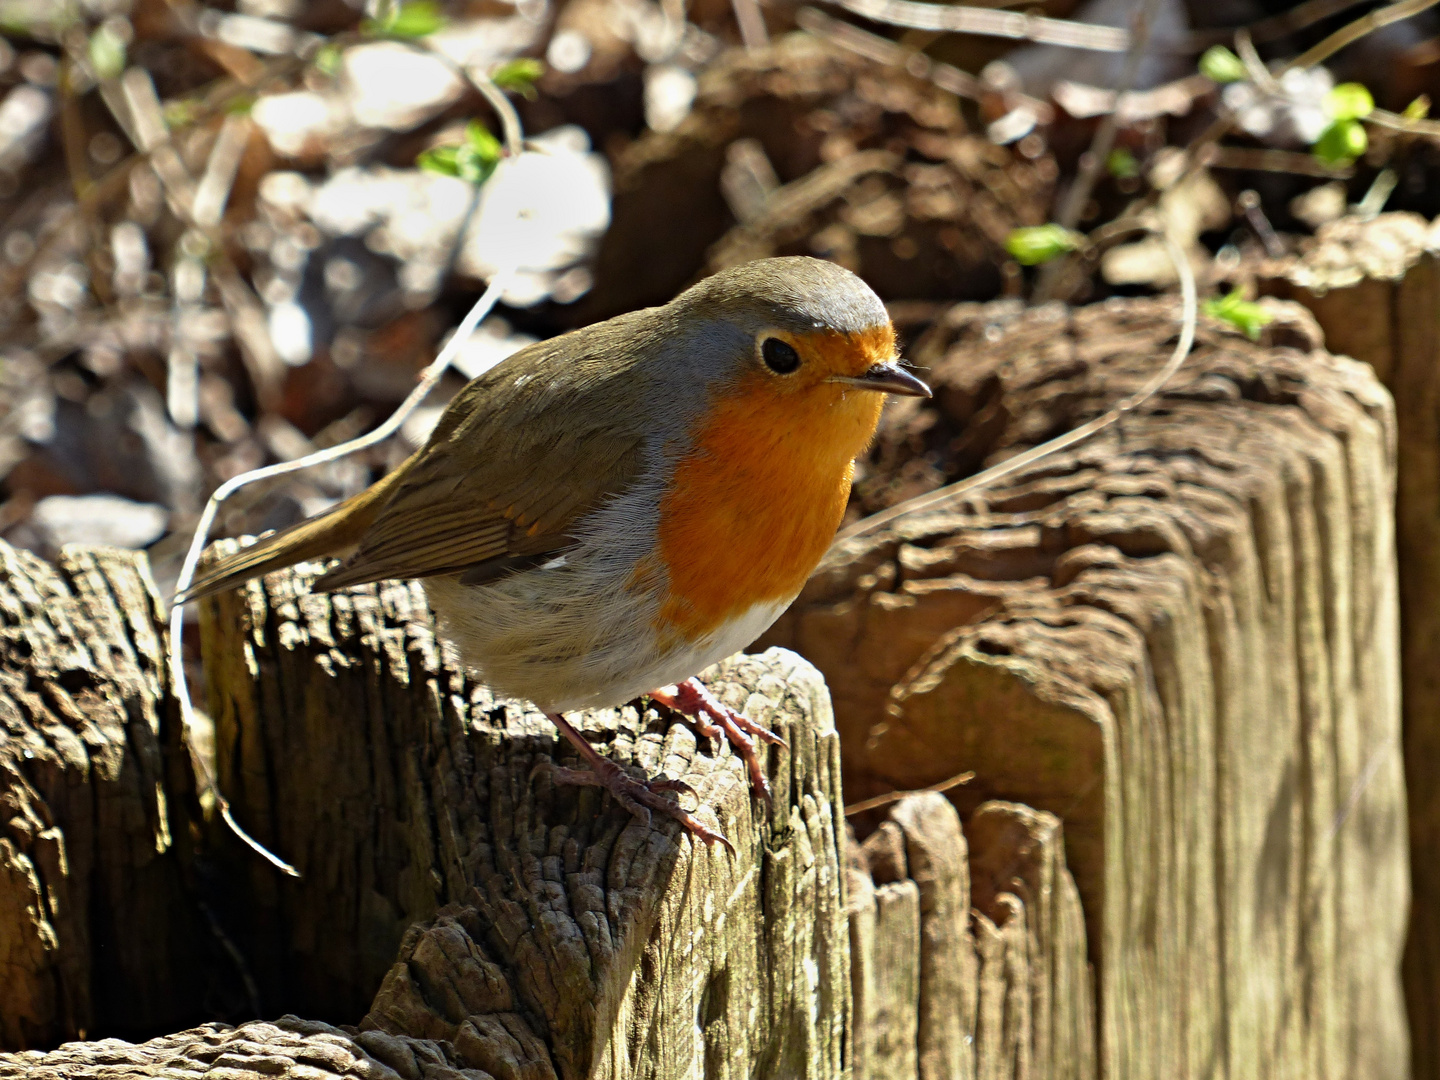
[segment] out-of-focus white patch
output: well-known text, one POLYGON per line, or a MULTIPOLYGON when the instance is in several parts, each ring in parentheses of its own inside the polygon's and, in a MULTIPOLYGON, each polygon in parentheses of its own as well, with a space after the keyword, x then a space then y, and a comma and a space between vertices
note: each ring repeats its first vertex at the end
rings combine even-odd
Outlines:
POLYGON ((644 106, 647 125, 654 131, 664 132, 673 130, 689 115, 698 91, 698 82, 691 72, 677 65, 657 64, 646 68, 644 87, 644 106))
POLYGON ((349 48, 343 55, 342 70, 348 105, 356 121, 365 126, 405 131, 421 123, 456 100, 463 91, 463 82, 443 60, 395 42, 377 42, 349 48))
POLYGON ((266 17, 244 14, 222 15, 217 19, 213 28, 207 27, 202 23, 202 32, 210 33, 224 43, 263 54, 274 55, 289 53, 295 48, 297 36, 293 27, 266 17))
MULTIPOLYGON (((297 215, 307 212, 312 196, 312 189, 308 180, 301 173, 278 170, 269 173, 261 180, 258 190, 259 197, 274 207, 297 215)), ((268 240, 262 242, 262 246, 268 246, 268 240)))
POLYGON ((1249 134, 1277 145, 1312 145, 1331 122, 1324 100, 1334 84, 1333 75, 1322 66, 1306 69, 1292 69, 1279 77, 1279 95, 1263 92, 1250 82, 1231 83, 1222 89, 1222 101, 1235 112, 1238 124, 1249 134))
POLYGON ((485 279, 502 269, 515 268, 518 272, 504 296, 505 303, 525 307, 548 297, 558 275, 589 254, 610 221, 610 173, 602 155, 590 153, 588 138, 578 126, 564 126, 531 140, 535 149, 503 162, 481 191, 479 206, 457 261, 461 270, 485 279))
POLYGON ((292 301, 285 301, 275 305, 269 310, 268 327, 271 339, 277 353, 285 363, 295 366, 303 365, 311 359, 313 346, 311 322, 308 315, 300 305, 292 301))
POLYGON ((34 86, 22 84, 11 90, 0 104, 0 163, 13 168, 29 159, 37 149, 52 111, 52 100, 50 94, 34 86))
POLYGON ((546 53, 546 62, 552 69, 565 74, 571 74, 582 70, 588 63, 592 55, 592 47, 590 41, 583 33, 573 29, 565 29, 556 33, 549 43, 546 53))
POLYGON ((498 64, 530 49, 536 42, 545 21, 526 16, 523 12, 513 16, 458 20, 451 22, 425 39, 428 46, 462 67, 474 67, 485 73, 498 64))
POLYGON ((343 106, 332 97, 311 91, 298 91, 259 97, 252 108, 251 117, 264 133, 272 148, 281 156, 295 158, 314 156, 323 152, 329 139, 343 128, 347 119, 343 106))
MULTIPOLYGON (((473 214, 470 209, 477 192, 467 181, 412 169, 352 167, 339 170, 302 200, 296 191, 294 205, 304 204, 312 223, 329 235, 364 235, 368 248, 401 260, 400 283, 424 303, 446 267, 458 231, 469 218, 468 229, 455 263, 460 272, 488 280, 496 271, 519 267, 503 299, 509 304, 526 307, 554 294, 564 302, 572 301, 588 289, 588 274, 574 272, 610 223, 610 174, 603 156, 591 152, 584 130, 567 125, 535 138, 518 158, 504 160, 480 190, 473 214)), ((282 202, 289 191, 275 193, 282 202)))
POLYGON ((41 499, 35 506, 29 523, 56 550, 66 544, 106 545, 131 549, 144 548, 164 534, 170 513, 162 506, 135 502, 113 494, 93 494, 81 496, 54 495, 41 499))

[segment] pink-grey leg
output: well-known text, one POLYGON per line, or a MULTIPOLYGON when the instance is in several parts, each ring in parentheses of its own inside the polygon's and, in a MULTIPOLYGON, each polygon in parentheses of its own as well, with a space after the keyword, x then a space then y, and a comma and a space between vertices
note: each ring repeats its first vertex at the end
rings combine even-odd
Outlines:
POLYGON ((681 780, 640 781, 630 776, 615 763, 602 756, 560 713, 546 713, 547 717, 576 749, 591 768, 573 769, 561 766, 551 766, 555 783, 571 785, 604 787, 623 806, 648 827, 651 823, 651 809, 676 819, 689 832, 708 844, 720 842, 733 854, 735 849, 723 834, 710 828, 679 806, 678 802, 661 796, 660 792, 695 793, 681 780))
POLYGON ((720 702, 694 677, 669 688, 653 691, 648 696, 655 702, 687 717, 702 736, 711 738, 722 735, 745 763, 753 791, 770 801, 770 790, 753 737, 784 748, 786 744, 780 736, 720 702))

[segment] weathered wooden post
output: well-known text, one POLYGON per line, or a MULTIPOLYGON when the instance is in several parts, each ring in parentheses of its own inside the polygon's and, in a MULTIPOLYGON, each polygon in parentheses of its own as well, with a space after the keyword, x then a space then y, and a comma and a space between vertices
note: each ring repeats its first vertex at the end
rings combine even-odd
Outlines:
MULTIPOLYGON (((1063 822, 1067 863, 1080 893, 1095 976, 1100 1076, 1404 1077, 1409 1059, 1397 971, 1408 895, 1399 729, 1393 506, 1394 410, 1368 367, 1323 352, 1315 325, 1301 309, 1283 305, 1261 344, 1207 321, 1188 365, 1158 399, 1088 443, 1040 462, 961 504, 902 519, 837 547, 768 641, 801 651, 824 672, 834 694, 849 798, 933 784, 968 768, 976 778, 951 792, 973 846, 983 804, 994 799, 1026 804, 1063 822)), ((1164 360, 1178 327, 1172 299, 1031 310, 1005 304, 957 307, 916 351, 937 390, 935 403, 895 412, 858 490, 874 503, 966 473, 1083 423, 1139 387, 1164 360)), ((991 932, 977 914, 971 925, 979 947, 991 932)), ((1031 1030, 1031 1061, 1045 1043, 1031 1030)))
POLYGON ((1327 349, 1368 363, 1395 397, 1398 470, 1397 527, 1401 620, 1400 651, 1413 901, 1405 963, 1405 979, 1417 1078, 1440 1078, 1440 861, 1440 777, 1433 765, 1440 757, 1440 543, 1436 537, 1440 513, 1440 229, 1414 214, 1393 213, 1367 220, 1349 216, 1322 228, 1297 256, 1263 263, 1257 270, 1260 291, 1298 301, 1311 311, 1324 333, 1327 349))

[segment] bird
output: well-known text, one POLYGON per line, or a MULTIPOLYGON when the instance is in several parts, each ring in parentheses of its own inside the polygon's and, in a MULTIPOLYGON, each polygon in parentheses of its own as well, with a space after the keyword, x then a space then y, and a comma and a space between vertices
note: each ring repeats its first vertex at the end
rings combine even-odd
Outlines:
POLYGON ((687 785, 672 779, 638 779, 595 750, 563 714, 623 704, 643 696, 688 718, 702 737, 725 737, 743 761, 756 795, 770 795, 755 740, 784 747, 781 737, 718 701, 694 676, 757 639, 792 602, 830 544, 847 506, 855 460, 872 441, 887 394, 929 397, 930 389, 897 358, 895 330, 881 300, 860 277, 834 263, 809 257, 778 257, 737 265, 704 278, 662 306, 634 311, 524 347, 468 383, 450 402, 423 447, 376 483, 331 508, 204 564, 176 603, 199 599, 306 560, 340 559, 310 587, 323 592, 388 579, 419 579, 442 635, 454 644, 462 661, 495 691, 535 703, 589 767, 552 767, 556 783, 601 786, 647 826, 653 810, 671 817, 706 844, 730 841, 679 804, 687 785))

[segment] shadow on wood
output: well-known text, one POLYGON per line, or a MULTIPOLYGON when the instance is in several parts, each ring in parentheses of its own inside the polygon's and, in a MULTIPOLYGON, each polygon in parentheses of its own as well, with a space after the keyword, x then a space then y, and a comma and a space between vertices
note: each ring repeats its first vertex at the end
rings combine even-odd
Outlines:
POLYGON ((208 1010, 232 1004, 215 998, 205 972, 219 951, 194 896, 190 862, 189 763, 180 747, 168 684, 160 606, 141 554, 67 547, 56 567, 0 542, 0 820, 0 1047, 49 1046, 90 1033, 147 1034, 204 1018, 208 1010))
POLYGON ((1400 580, 1402 692, 1413 902, 1404 967, 1416 1077, 1440 1079, 1440 861, 1440 779, 1433 764, 1440 758, 1440 543, 1436 540, 1440 513, 1440 229, 1414 214, 1393 213, 1366 220, 1351 216, 1323 227, 1299 255, 1257 267, 1260 291, 1298 301, 1311 311, 1324 333, 1328 349, 1368 363, 1395 395, 1398 445, 1397 541, 1400 580))

